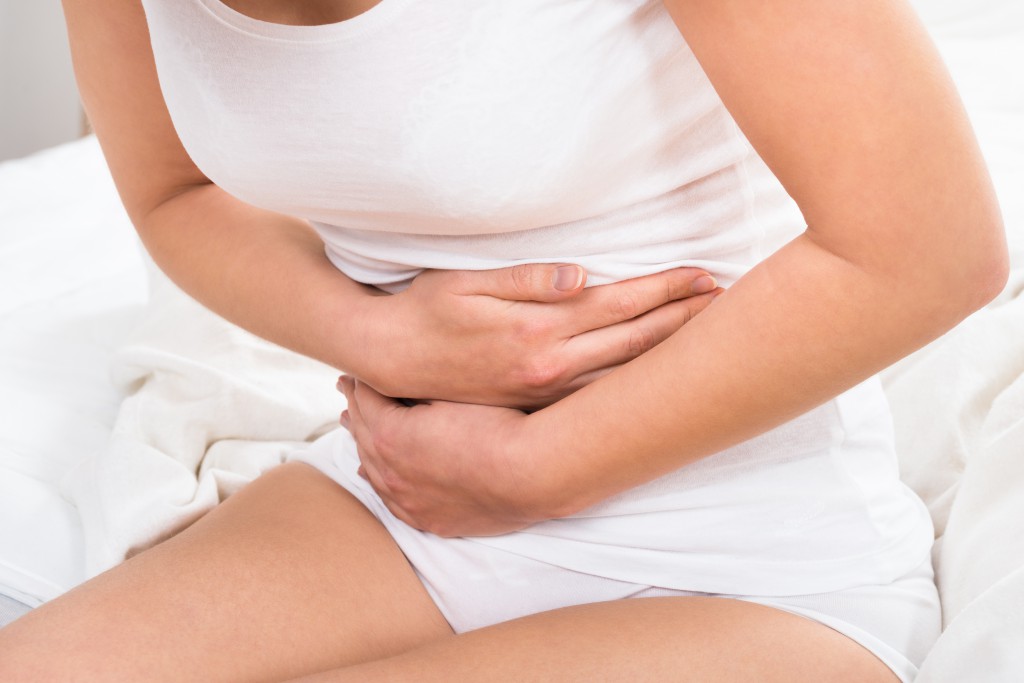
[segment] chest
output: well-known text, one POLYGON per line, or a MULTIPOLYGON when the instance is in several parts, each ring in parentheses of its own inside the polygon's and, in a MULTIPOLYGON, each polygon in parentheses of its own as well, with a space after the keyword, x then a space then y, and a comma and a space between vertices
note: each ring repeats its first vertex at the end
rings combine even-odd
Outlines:
MULTIPOLYGON (((436 234, 513 231, 568 221, 592 214, 670 149, 679 156, 689 124, 720 104, 660 3, 643 0, 603 0, 600 13, 580 0, 441 0, 435 3, 414 0, 332 3, 334 20, 370 6, 363 14, 334 25, 296 26, 234 22, 219 0, 147 0, 155 56, 168 109, 185 147, 203 172, 225 189, 256 206, 359 229, 436 234), (210 22, 210 9, 222 12, 210 22)), ((232 12, 256 12, 256 0, 232 0, 232 12)))
POLYGON ((226 6, 241 14, 261 21, 286 25, 311 26, 337 23, 349 20, 371 9, 382 0, 306 0, 302 2, 294 2, 283 0, 219 0, 226 6))

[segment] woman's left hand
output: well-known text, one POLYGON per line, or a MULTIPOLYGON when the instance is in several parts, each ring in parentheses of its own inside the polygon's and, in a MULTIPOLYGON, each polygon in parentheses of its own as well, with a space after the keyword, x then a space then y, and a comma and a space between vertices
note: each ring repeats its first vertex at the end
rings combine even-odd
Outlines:
POLYGON ((342 377, 337 386, 347 396, 348 408, 339 421, 355 438, 361 465, 360 474, 367 479, 394 515, 413 527, 445 537, 504 534, 546 519, 543 475, 529 458, 529 451, 515 447, 525 433, 528 416, 522 411, 506 408, 430 400, 410 406, 376 392, 370 386, 351 377, 342 377))

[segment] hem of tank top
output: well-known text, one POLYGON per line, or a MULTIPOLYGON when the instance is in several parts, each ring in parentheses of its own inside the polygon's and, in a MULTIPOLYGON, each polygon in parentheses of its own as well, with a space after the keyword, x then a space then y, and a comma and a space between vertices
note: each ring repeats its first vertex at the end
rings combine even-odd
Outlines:
MULTIPOLYGON (((818 593, 793 592, 779 593, 769 592, 761 594, 676 588, 625 578, 622 572, 614 572, 614 575, 560 562, 550 556, 544 557, 521 552, 506 544, 488 542, 498 537, 466 536, 458 539, 486 546, 492 550, 565 570, 616 581, 672 590, 691 590, 730 597, 742 596, 761 597, 775 597, 813 595, 818 593)), ((853 561, 862 562, 866 560, 878 559, 882 552, 891 551, 907 541, 905 536, 899 543, 888 544, 882 551, 857 555, 847 558, 835 558, 828 560, 765 560, 761 559, 749 561, 750 566, 766 568, 773 571, 786 567, 811 565, 818 569, 818 563, 847 564, 853 561)), ((928 552, 911 554, 903 553, 909 557, 905 564, 910 568, 900 573, 900 569, 891 569, 891 561, 884 566, 876 564, 873 570, 882 574, 899 574, 897 580, 918 569, 926 563, 932 564, 932 555, 930 547, 928 552)), ((854 588, 886 584, 883 582, 868 581, 847 587, 854 588)), ((714 557, 727 561, 737 559, 726 554, 708 555, 704 557, 714 557)), ((652 550, 652 552, 678 555, 680 551, 652 550)), ((703 577, 692 577, 689 579, 697 582, 713 574, 709 573, 703 577)), ((586 541, 572 541, 576 543, 591 544, 586 541)), ((821 593, 830 592, 834 589, 824 589, 821 593)), ((744 566, 748 567, 748 560, 743 559, 744 566)), ((720 574, 714 574, 715 579, 720 578, 720 574)))
MULTIPOLYGON (((935 541, 932 534, 923 534, 923 525, 917 524, 897 536, 887 539, 871 550, 840 557, 813 559, 802 559, 784 558, 776 559, 765 558, 751 559, 746 557, 743 561, 751 565, 775 569, 796 564, 818 567, 839 566, 853 562, 875 561, 886 565, 876 564, 876 569, 883 571, 887 569, 894 557, 910 555, 916 558, 916 562, 920 564, 925 556, 930 556, 935 541)), ((617 547, 587 540, 569 539, 547 534, 532 532, 527 528, 519 531, 517 535, 528 535, 548 539, 548 543, 566 544, 571 546, 590 547, 617 547)), ((512 548, 504 536, 466 536, 460 538, 521 555, 527 555, 512 548)), ((677 555, 679 550, 645 548, 641 550, 654 555, 677 555)), ((733 557, 730 553, 704 553, 703 558, 729 559, 733 557)), ((543 561, 561 566, 565 565, 547 558, 543 561)), ((542 559, 534 555, 533 559, 542 559)))
MULTIPOLYGON (((881 585, 900 577, 931 558, 934 542, 933 534, 922 534, 919 525, 871 550, 849 556, 815 560, 801 559, 740 558, 728 553, 704 553, 696 563, 693 555, 680 550, 642 549, 645 554, 664 555, 668 561, 658 564, 662 571, 644 572, 644 576, 630 575, 624 570, 637 567, 635 556, 625 565, 618 553, 599 552, 595 555, 584 553, 587 558, 584 562, 577 551, 580 547, 609 548, 606 544, 583 540, 562 538, 530 531, 530 527, 513 533, 496 536, 463 536, 453 539, 480 545, 567 570, 614 580, 646 585, 714 593, 775 596, 821 593, 858 586, 881 585), (759 570, 775 574, 793 566, 811 567, 813 576, 786 574, 786 578, 750 580, 748 573, 759 570), (834 582, 820 577, 820 572, 851 566, 858 566, 858 582, 834 582), (721 582, 729 580, 728 569, 739 560, 745 569, 747 586, 745 590, 730 589, 721 582), (690 555, 685 581, 672 572, 672 556, 690 555), (544 540, 539 545, 534 542, 523 545, 521 537, 529 535, 544 540), (554 543, 558 544, 558 552, 548 552, 554 543)), ((289 460, 302 452, 304 461, 313 466, 351 492, 376 516, 402 546, 406 534, 429 534, 413 529, 393 516, 370 486, 356 476, 353 463, 343 462, 350 453, 333 445, 344 430, 336 428, 316 440, 330 449, 329 466, 316 456, 309 445, 289 453, 289 460), (393 524, 404 531, 400 534, 391 532, 393 524)))
POLYGON ((344 21, 320 25, 288 25, 256 19, 233 9, 220 0, 191 0, 197 3, 219 21, 233 29, 257 38, 274 41, 312 44, 332 42, 357 36, 361 33, 380 27, 387 20, 408 5, 411 0, 381 0, 374 6, 358 15, 344 21))
MULTIPOLYGON (((685 563, 676 562, 658 569, 624 570, 623 557, 596 560, 592 558, 565 560, 563 555, 526 552, 512 546, 483 542, 477 537, 463 537, 472 542, 566 570, 612 580, 662 588, 720 594, 732 594, 771 597, 811 595, 867 586, 886 585, 902 577, 929 557, 930 553, 901 553, 899 557, 873 557, 865 561, 856 559, 836 560, 830 564, 803 560, 775 561, 753 560, 741 557, 705 557, 695 562, 690 555, 685 563)), ((629 557, 630 566, 636 567, 636 557, 629 557)))

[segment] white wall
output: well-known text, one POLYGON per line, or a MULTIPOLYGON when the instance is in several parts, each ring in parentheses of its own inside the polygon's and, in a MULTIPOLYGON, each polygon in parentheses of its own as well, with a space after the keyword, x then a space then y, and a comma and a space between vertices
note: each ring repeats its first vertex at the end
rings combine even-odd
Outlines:
POLYGON ((82 133, 82 114, 74 81, 61 7, 59 0, 0 0, 0 160, 22 156, 37 150, 76 138, 82 133))

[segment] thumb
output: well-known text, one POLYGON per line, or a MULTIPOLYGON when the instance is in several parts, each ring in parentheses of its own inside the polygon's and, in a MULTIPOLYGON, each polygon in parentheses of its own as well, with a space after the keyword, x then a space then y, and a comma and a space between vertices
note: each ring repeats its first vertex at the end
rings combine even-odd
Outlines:
POLYGON ((519 301, 556 302, 574 297, 583 290, 587 275, 585 269, 580 266, 571 264, 541 264, 523 264, 495 270, 468 272, 463 273, 464 280, 462 289, 468 293, 486 295, 501 299, 519 301))

